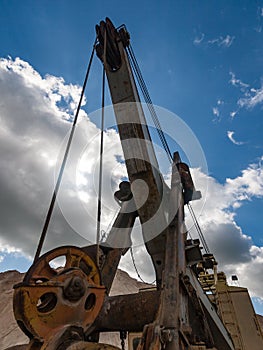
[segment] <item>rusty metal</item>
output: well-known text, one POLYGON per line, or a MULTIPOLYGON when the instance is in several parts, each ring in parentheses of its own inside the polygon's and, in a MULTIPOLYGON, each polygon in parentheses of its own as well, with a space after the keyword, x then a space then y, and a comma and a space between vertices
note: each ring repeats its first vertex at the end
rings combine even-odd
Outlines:
POLYGON ((189 166, 183 162, 179 162, 178 161, 177 166, 180 176, 183 188, 184 205, 189 203, 189 201, 196 200, 201 198, 201 193, 200 191, 196 191, 195 188, 190 171, 189 166))
POLYGON ((137 348, 137 350, 149 350, 147 349, 155 350, 159 350, 165 347, 165 344, 162 344, 161 335, 161 329, 159 325, 158 326, 155 322, 150 324, 145 325, 142 335, 141 339, 137 348))
POLYGON ((32 338, 41 342, 47 343, 55 338, 57 333, 66 326, 73 326, 80 327, 85 333, 93 323, 99 313, 104 301, 105 289, 100 283, 100 275, 95 263, 84 251, 79 248, 71 246, 58 248, 42 256, 29 270, 22 283, 15 286, 14 297, 14 311, 15 317, 21 329, 32 338), (56 269, 51 266, 52 260, 63 257, 64 255, 66 262, 63 268, 56 269))
POLYGON ((189 345, 188 340, 181 336, 180 330, 182 329, 182 325, 187 323, 188 320, 186 319, 187 311, 180 308, 181 304, 187 305, 186 295, 180 289, 180 275, 185 272, 185 234, 183 230, 184 212, 183 208, 184 204, 183 195, 183 189, 179 172, 177 166, 180 159, 177 152, 174 156, 174 161, 172 169, 172 176, 170 197, 169 206, 170 224, 166 233, 165 260, 164 264, 163 277, 161 289, 161 294, 158 313, 156 320, 152 323, 147 325, 144 329, 143 336, 139 346, 138 350, 158 349, 162 347, 173 350, 180 350, 184 349, 184 342, 189 345))
POLYGON ((115 220, 108 236, 104 244, 105 246, 101 248, 104 249, 105 255, 105 260, 103 265, 101 269, 101 274, 102 284, 105 286, 107 294, 109 294, 120 260, 123 255, 125 255, 132 243, 131 240, 131 234, 137 214, 135 209, 135 205, 131 195, 130 195, 129 191, 123 191, 123 187, 124 186, 120 186, 121 190, 120 191, 122 194, 118 195, 119 199, 125 199, 125 200, 121 202, 121 207, 119 212, 115 220), (125 198, 123 196, 123 192, 127 195, 125 198))
POLYGON ((111 70, 115 71, 119 69, 122 63, 121 56, 117 41, 120 40, 120 36, 109 18, 106 18, 106 20, 100 22, 100 25, 96 25, 96 32, 98 39, 98 43, 96 46, 96 52, 98 57, 103 61, 104 49, 104 45, 105 31, 107 36, 106 45, 106 61, 111 70))
POLYGON ((20 344, 22 345, 18 345, 7 348, 6 350, 27 350, 28 348, 28 344, 20 344))
MULTIPOLYGON (((165 202, 165 197, 167 194, 167 186, 158 170, 159 168, 144 114, 143 110, 140 105, 140 100, 124 44, 117 36, 114 40, 118 47, 121 59, 121 64, 117 69, 113 70, 110 64, 106 64, 105 68, 119 133, 122 144, 123 151, 129 179, 132 189, 134 201, 138 210, 138 214, 141 224, 146 223, 150 220, 155 221, 150 225, 143 225, 143 235, 145 242, 145 246, 151 257, 156 274, 157 287, 160 288, 161 284, 165 257, 166 232, 163 232, 167 226, 167 218, 163 210, 159 210, 160 206, 165 202), (144 193, 140 186, 144 182, 150 190, 146 200, 144 200, 144 193), (153 237, 153 228, 161 233, 153 237)), ((102 33, 97 37, 102 49, 103 46, 102 33)), ((106 24, 100 23, 103 31, 106 24)))
POLYGON ((97 330, 105 332, 114 332, 124 330, 128 330, 131 332, 142 332, 145 325, 153 322, 157 314, 160 300, 160 291, 152 290, 154 291, 143 291, 139 293, 123 295, 114 296, 106 298, 103 306, 98 317, 95 322, 96 328, 97 330))
POLYGON ((80 341, 82 342, 77 342, 68 347, 67 350, 120 350, 119 348, 112 345, 100 343, 96 343, 86 342, 80 341))
POLYGON ((64 297, 70 301, 78 301, 85 293, 85 285, 83 281, 80 277, 76 276, 74 276, 68 283, 64 288, 64 297))
POLYGON ((119 186, 119 190, 114 193, 114 197, 119 201, 121 202, 131 200, 133 196, 131 189, 131 186, 129 182, 127 181, 122 181, 119 186))

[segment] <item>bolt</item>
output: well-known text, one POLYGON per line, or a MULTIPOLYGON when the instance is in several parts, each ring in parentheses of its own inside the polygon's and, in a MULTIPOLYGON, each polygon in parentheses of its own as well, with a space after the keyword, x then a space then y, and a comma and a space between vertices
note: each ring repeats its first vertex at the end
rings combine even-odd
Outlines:
POLYGON ((74 282, 74 286, 76 287, 80 287, 81 285, 81 284, 80 280, 76 278, 74 282))
POLYGON ((72 301, 76 301, 80 299, 85 293, 86 288, 81 278, 76 276, 70 280, 70 281, 64 288, 64 295, 68 300, 72 301))

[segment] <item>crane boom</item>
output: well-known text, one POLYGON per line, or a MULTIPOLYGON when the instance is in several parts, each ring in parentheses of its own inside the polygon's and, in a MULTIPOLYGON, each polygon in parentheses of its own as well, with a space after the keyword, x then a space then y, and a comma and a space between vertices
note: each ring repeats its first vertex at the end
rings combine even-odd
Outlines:
POLYGON ((165 251, 165 236, 164 232, 168 226, 167 213, 167 206, 162 205, 168 198, 169 190, 161 175, 146 120, 125 48, 125 43, 128 44, 128 33, 123 29, 117 32, 108 18, 105 23, 102 21, 97 27, 97 31, 99 42, 96 47, 97 53, 102 60, 104 64, 121 142, 134 200, 140 221, 142 225, 142 231, 147 249, 152 259, 154 267, 156 272, 158 285, 160 284, 163 267, 165 251), (161 234, 154 238, 154 232, 158 232, 161 234))

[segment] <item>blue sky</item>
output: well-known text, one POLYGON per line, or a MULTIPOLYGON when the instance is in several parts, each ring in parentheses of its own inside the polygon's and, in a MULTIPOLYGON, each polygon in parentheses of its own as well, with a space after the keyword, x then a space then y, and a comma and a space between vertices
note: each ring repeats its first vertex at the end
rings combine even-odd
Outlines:
MULTIPOLYGON (((226 188, 227 178, 234 179, 233 187, 238 193, 238 204, 231 207, 226 204, 222 205, 223 211, 234 216, 232 223, 239 227, 242 233, 250 237, 254 245, 259 249, 263 246, 261 222, 263 198, 261 184, 258 191, 256 185, 263 177, 252 177, 255 184, 248 194, 246 179, 250 180, 252 168, 260 173, 262 166, 263 147, 262 138, 263 127, 262 116, 263 94, 262 80, 263 48, 263 1, 135 1, 131 2, 119 1, 53 1, 28 1, 0 0, 0 57, 4 59, 17 57, 26 62, 44 78, 47 74, 57 77, 63 77, 65 84, 81 85, 95 35, 95 24, 108 15, 117 26, 125 23, 131 35, 131 42, 150 92, 153 103, 169 110, 178 115, 195 133, 204 151, 208 166, 208 174, 220 192, 226 188)), ((86 92, 87 102, 83 109, 89 113, 100 107, 100 95, 101 63, 95 58, 89 85, 86 92)), ((11 250, 3 250, 4 259, 0 265, 0 269, 14 268, 25 270, 28 264, 27 260, 13 257, 11 250)), ((212 200, 216 201, 222 194, 214 191, 212 200)), ((257 310, 263 313, 263 306, 258 301, 257 310)), ((4 232, 4 238, 10 233, 4 232)), ((12 239, 7 243, 12 246, 12 239)), ((16 248, 18 243, 13 239, 16 248)), ((263 297, 255 292, 256 296, 263 297)))
MULTIPOLYGON (((126 2, 97 2, 91 6, 85 0, 74 3, 70 1, 12 1, 1 1, 1 57, 17 56, 30 63, 41 74, 52 74, 63 77, 66 82, 81 84, 94 36, 94 25, 107 15, 117 24, 122 23, 126 24, 132 36, 132 43, 154 103, 174 111, 193 129, 205 149, 210 171, 220 180, 226 177, 236 176, 239 170, 260 157, 262 124, 260 103, 250 110, 245 107, 241 108, 232 119, 230 113, 238 110, 237 101, 244 96, 239 86, 233 86, 230 82, 232 72, 236 78, 255 89, 261 89, 261 72, 263 52, 261 27, 263 23, 260 1, 204 1, 200 3, 195 1, 137 2, 130 3, 126 2), (226 137, 229 130, 235 132, 234 137, 238 142, 245 142, 238 148, 226 137), (231 42, 229 46, 223 43, 229 35, 231 42), (218 108, 219 117, 213 114, 213 108, 218 108), (227 150, 227 157, 219 156, 227 150)), ((89 102, 91 108, 97 106, 99 100, 92 95, 89 102)))

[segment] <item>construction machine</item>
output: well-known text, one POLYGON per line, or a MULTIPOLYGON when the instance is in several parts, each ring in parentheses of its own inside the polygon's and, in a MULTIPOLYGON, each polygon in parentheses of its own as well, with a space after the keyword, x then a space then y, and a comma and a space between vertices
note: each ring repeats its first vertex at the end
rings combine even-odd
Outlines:
MULTIPOLYGON (((166 184, 160 170, 134 76, 135 61, 131 61, 130 40, 129 33, 124 25, 116 29, 108 18, 96 26, 96 52, 103 65, 107 79, 128 175, 128 181, 123 181, 114 196, 120 205, 120 210, 110 231, 103 245, 97 244, 85 247, 67 246, 58 247, 38 257, 25 275, 23 282, 14 286, 14 314, 20 328, 29 337, 29 343, 22 346, 27 350, 112 350, 117 348, 111 345, 100 343, 100 334, 106 332, 119 332, 123 349, 128 335, 130 350, 258 350, 263 349, 263 340, 262 333, 246 288, 228 286, 225 275, 217 270, 217 263, 210 251, 203 254, 199 239, 189 239, 184 222, 184 206, 201 197, 200 192, 196 191, 190 171, 189 166, 182 161, 178 152, 170 153, 172 166, 170 187, 166 184), (156 277, 156 284, 149 289, 134 294, 111 296, 110 291, 121 258, 130 247, 131 234, 136 218, 140 221, 144 243, 153 265, 156 277), (53 268, 51 262, 60 257, 65 257, 65 265, 58 269, 53 268)), ((164 143, 164 147, 169 151, 162 129, 158 126, 158 131, 164 143)))

